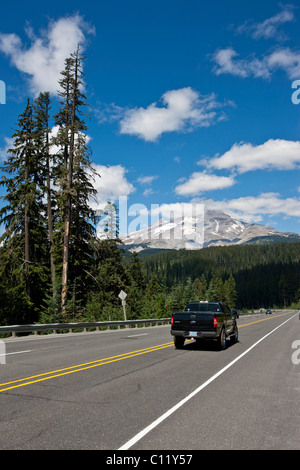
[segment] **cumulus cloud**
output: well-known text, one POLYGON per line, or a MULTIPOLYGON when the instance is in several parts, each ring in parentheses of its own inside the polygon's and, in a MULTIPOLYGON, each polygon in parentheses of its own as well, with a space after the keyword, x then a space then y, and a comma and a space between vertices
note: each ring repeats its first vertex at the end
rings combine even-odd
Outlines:
POLYGON ((183 215, 189 215, 194 212, 200 214, 203 207, 207 210, 216 210, 226 213, 234 218, 250 223, 261 223, 267 219, 274 216, 289 217, 294 217, 300 220, 300 198, 295 197, 285 198, 277 193, 262 193, 257 196, 248 196, 232 199, 228 199, 218 200, 193 198, 189 203, 177 203, 163 204, 155 208, 151 209, 151 214, 153 218, 161 216, 168 220, 173 215, 175 219, 183 215))
POLYGON ((216 64, 213 69, 213 70, 216 75, 227 74, 238 76, 242 78, 251 77, 267 79, 271 77, 272 73, 276 70, 281 70, 285 71, 289 78, 292 79, 299 77, 300 71, 300 51, 293 51, 289 48, 279 48, 271 53, 266 55, 260 59, 254 56, 244 59, 240 59, 238 53, 231 47, 218 50, 213 54, 212 61, 216 64))
POLYGON ((103 209, 106 205, 108 200, 112 202, 116 202, 120 196, 127 196, 135 191, 134 186, 130 183, 126 177, 127 170, 124 166, 120 165, 107 166, 98 164, 94 164, 94 168, 99 176, 96 176, 93 182, 94 187, 97 192, 96 198, 98 202, 91 202, 91 206, 95 209, 103 209))
POLYGON ((239 219, 252 223, 256 223, 262 221, 265 216, 269 216, 270 217, 279 215, 286 217, 293 217, 300 218, 300 198, 295 197, 287 198, 283 198, 277 193, 263 193, 258 196, 247 196, 229 200, 223 200, 219 201, 207 200, 206 203, 208 208, 222 211, 239 219))
MULTIPOLYGON (((300 50, 292 50, 288 47, 279 47, 274 50, 269 51, 261 57, 256 57, 254 53, 245 58, 240 58, 239 54, 233 47, 229 47, 217 50, 212 56, 212 60, 215 64, 213 70, 216 75, 229 74, 244 78, 251 77, 268 79, 274 71, 280 69, 286 72, 289 78, 293 79, 299 77, 300 67, 300 50)), ((294 21, 295 18, 292 6, 287 5, 279 13, 259 23, 247 21, 236 29, 237 33, 244 33, 248 34, 254 39, 275 39, 279 41, 286 39, 284 35, 279 32, 279 26, 285 23, 294 21)))
POLYGON ((29 77, 29 83, 31 92, 35 95, 42 91, 47 91, 56 94, 59 87, 58 80, 60 77, 60 73, 64 68, 64 62, 67 57, 77 49, 79 43, 84 50, 88 34, 94 33, 94 29, 87 24, 80 15, 76 14, 75 15, 61 18, 56 21, 50 21, 48 28, 42 31, 40 37, 34 35, 33 30, 27 27, 26 32, 31 44, 28 48, 23 44, 21 38, 14 33, 8 34, 0 33, 0 51, 10 58, 11 64, 29 77))
POLYGON ((217 156, 209 160, 204 160, 197 163, 203 164, 210 168, 221 170, 234 170, 240 173, 256 170, 291 170, 300 167, 300 141, 290 141, 278 139, 275 140, 271 139, 260 145, 255 146, 250 143, 246 143, 234 144, 231 149, 220 156, 217 156))
POLYGON ((194 172, 189 178, 189 179, 175 188, 175 192, 179 195, 184 196, 195 196, 207 191, 216 190, 227 188, 235 184, 234 178, 231 176, 228 177, 224 176, 219 176, 212 174, 210 174, 204 171, 205 172, 194 172))
POLYGON ((143 108, 125 109, 123 117, 120 122, 120 133, 125 134, 134 135, 146 141, 155 141, 164 133, 169 132, 190 130, 196 127, 212 125, 217 119, 221 119, 222 116, 217 115, 216 109, 220 107, 220 103, 217 103, 215 95, 202 96, 190 87, 168 91, 162 96, 159 104, 155 103, 150 104, 147 108, 143 108))
POLYGON ((229 47, 227 48, 218 50, 213 56, 213 61, 217 64, 213 69, 216 75, 227 74, 238 76, 244 78, 251 76, 258 78, 269 78, 270 72, 268 65, 264 59, 260 60, 254 57, 247 59, 236 59, 239 55, 233 48, 229 47))
POLYGON ((299 78, 300 74, 300 51, 295 52, 288 48, 282 48, 277 50, 270 54, 267 58, 267 63, 270 70, 281 69, 285 71, 290 79, 299 78))
POLYGON ((229 74, 244 78, 249 77, 262 78, 266 79, 270 77, 273 72, 277 69, 284 70, 291 79, 298 77, 300 72, 300 52, 295 52, 288 48, 281 48, 275 51, 261 59, 254 57, 246 59, 236 59, 239 55, 233 48, 229 47, 229 48, 219 50, 213 55, 213 60, 216 64, 214 71, 216 75, 229 74))

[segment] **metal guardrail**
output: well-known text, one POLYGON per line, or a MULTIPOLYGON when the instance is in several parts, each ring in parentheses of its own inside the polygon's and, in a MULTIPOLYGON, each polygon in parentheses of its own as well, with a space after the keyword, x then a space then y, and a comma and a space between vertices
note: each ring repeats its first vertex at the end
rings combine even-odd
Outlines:
POLYGON ((86 332, 90 329, 100 330, 102 328, 110 329, 115 326, 119 329, 122 327, 138 327, 138 325, 149 325, 151 326, 159 324, 170 323, 171 318, 163 318, 161 319, 148 319, 120 321, 94 322, 61 323, 15 325, 5 326, 0 326, 0 334, 9 333, 13 336, 17 336, 18 333, 32 333, 37 334, 40 332, 51 331, 55 333, 62 330, 69 330, 69 332, 73 332, 75 330, 82 330, 86 332))
MULTIPOLYGON (((33 333, 37 335, 40 332, 52 331, 54 333, 63 330, 69 330, 69 332, 73 332, 73 330, 83 330, 86 332, 90 329, 100 330, 102 328, 110 329, 114 327, 120 328, 123 327, 138 327, 138 325, 151 325, 170 323, 171 318, 163 318, 159 319, 141 319, 122 321, 89 322, 65 323, 34 324, 0 326, 0 335, 9 333, 13 336, 17 336, 18 333, 33 333)), ((251 311, 246 313, 239 311, 239 315, 246 315, 258 313, 263 313, 262 309, 251 311)), ((273 310, 274 313, 281 310, 273 310)), ((300 311, 299 313, 299 320, 300 318, 300 311)))

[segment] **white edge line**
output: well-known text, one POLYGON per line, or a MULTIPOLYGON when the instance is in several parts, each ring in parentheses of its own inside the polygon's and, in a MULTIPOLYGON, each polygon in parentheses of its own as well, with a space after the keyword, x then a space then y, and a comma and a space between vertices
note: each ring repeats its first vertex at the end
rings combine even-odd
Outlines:
POLYGON ((144 336, 149 334, 147 333, 144 333, 140 334, 135 334, 127 336, 128 338, 135 337, 144 336))
POLYGON ((9 353, 1 354, 0 355, 1 356, 5 356, 17 354, 27 353, 33 351, 31 350, 25 350, 23 351, 18 351, 9 353))
POLYGON ((296 316, 298 314, 294 315, 267 334, 255 343, 240 355, 214 375, 181 401, 170 409, 149 425, 132 438, 117 450, 127 450, 130 448, 141 439, 176 411, 183 405, 196 395, 217 378, 249 352, 261 342, 279 328, 296 316))

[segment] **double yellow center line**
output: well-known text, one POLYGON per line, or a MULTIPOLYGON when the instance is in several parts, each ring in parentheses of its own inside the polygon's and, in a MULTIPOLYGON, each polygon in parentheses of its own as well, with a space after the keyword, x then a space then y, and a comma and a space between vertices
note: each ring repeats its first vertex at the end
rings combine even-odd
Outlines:
MULTIPOLYGON (((36 375, 0 384, 0 392, 2 392, 40 382, 58 377, 101 366, 107 364, 138 356, 171 347, 175 343, 171 342, 165 343, 147 348, 134 351, 114 356, 101 359, 94 361, 76 365, 65 368, 59 369, 36 375)), ((239 328, 268 320, 291 313, 289 312, 283 314, 275 315, 271 317, 262 319, 241 325, 239 325, 239 328)))
POLYGON ((44 373, 0 384, 0 392, 6 391, 35 383, 40 382, 62 376, 85 370, 101 366, 107 364, 137 356, 170 347, 174 344, 173 342, 174 341, 147 348, 126 353, 119 355, 81 364, 44 373))
POLYGON ((254 321, 241 325, 238 326, 239 328, 251 325, 262 322, 273 319, 279 317, 287 315, 291 313, 292 312, 288 312, 284 313, 275 315, 272 314, 270 317, 254 321))

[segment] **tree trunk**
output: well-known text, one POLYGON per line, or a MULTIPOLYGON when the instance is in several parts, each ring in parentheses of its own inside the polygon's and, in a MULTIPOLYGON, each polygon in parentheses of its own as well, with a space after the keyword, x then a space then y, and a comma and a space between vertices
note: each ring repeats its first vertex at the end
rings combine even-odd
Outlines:
POLYGON ((25 193, 24 216, 24 224, 25 246, 25 258, 24 262, 25 266, 25 293, 27 300, 30 300, 30 284, 29 265, 30 261, 29 244, 29 228, 28 205, 28 199, 27 195, 28 187, 28 158, 25 154, 25 193))
POLYGON ((74 68, 74 80, 72 92, 70 97, 72 101, 72 107, 71 120, 67 136, 70 130, 70 142, 67 166, 68 170, 67 181, 67 199, 65 207, 65 225, 64 232, 63 255, 62 278, 62 295, 61 299, 62 311, 63 317, 65 315, 67 295, 68 275, 69 253, 70 229, 71 221, 72 198, 71 194, 73 186, 73 171, 74 149, 76 126, 76 110, 77 98, 78 76, 78 58, 76 56, 74 68))
MULTIPOLYGON (((55 299, 56 293, 56 273, 54 259, 54 251, 53 228, 53 222, 51 202, 51 189, 50 166, 50 161, 49 144, 48 125, 47 121, 46 145, 46 154, 47 176, 47 209, 48 227, 49 243, 49 247, 50 265, 51 275, 52 291, 53 299, 55 299)), ((45 114, 48 115, 48 107, 45 114)))

